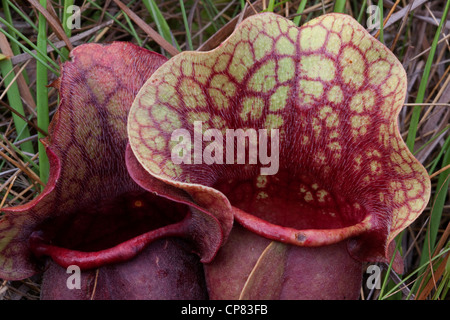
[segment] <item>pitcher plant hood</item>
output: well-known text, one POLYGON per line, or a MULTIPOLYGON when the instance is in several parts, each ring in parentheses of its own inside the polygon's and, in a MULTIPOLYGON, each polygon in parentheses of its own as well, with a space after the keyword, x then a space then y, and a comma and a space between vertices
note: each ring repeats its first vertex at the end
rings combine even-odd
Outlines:
MULTIPOLYGON (((417 218, 427 204, 430 193, 430 182, 427 172, 407 148, 399 132, 397 118, 406 94, 406 74, 400 62, 385 46, 369 34, 355 19, 343 14, 326 14, 310 21, 299 28, 290 21, 276 14, 262 13, 244 20, 220 46, 210 52, 183 52, 174 57, 154 72, 139 92, 130 111, 128 122, 129 147, 126 159, 141 166, 140 176, 154 177, 188 193, 197 204, 228 201, 235 220, 245 228, 266 238, 297 246, 315 247, 334 244, 346 239, 350 255, 360 261, 390 261, 394 238, 417 218), (233 159, 220 149, 227 146, 227 132, 240 130, 244 133, 248 150, 245 163, 239 161, 239 150, 235 143, 233 159), (251 158, 251 148, 278 151, 278 171, 267 174, 260 170, 268 167, 267 160, 251 158), (248 129, 273 131, 278 134, 269 139, 255 139, 248 129), (172 135, 178 130, 185 135, 172 135), (174 160, 174 154, 182 158, 174 160)), ((402 261, 397 253, 394 268, 399 272, 402 268, 402 261)))

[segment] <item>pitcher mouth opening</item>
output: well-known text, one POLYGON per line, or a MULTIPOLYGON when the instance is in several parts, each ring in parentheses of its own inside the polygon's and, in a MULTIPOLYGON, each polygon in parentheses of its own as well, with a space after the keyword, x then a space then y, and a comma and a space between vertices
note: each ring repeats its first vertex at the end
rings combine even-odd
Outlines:
POLYGON ((306 174, 296 178, 286 170, 272 176, 255 175, 251 177, 229 179, 215 183, 214 188, 222 192, 230 200, 236 221, 247 229, 266 238, 299 246, 318 246, 336 243, 348 238, 357 236, 369 230, 372 226, 372 216, 365 208, 358 194, 352 195, 339 195, 335 188, 327 187, 306 174))
POLYGON ((171 201, 143 191, 125 193, 111 199, 99 202, 97 205, 65 215, 61 215, 44 221, 31 235, 29 239, 30 248, 37 258, 48 256, 61 266, 77 265, 84 270, 98 267, 107 264, 125 261, 135 256, 140 252, 150 243, 159 238, 172 236, 184 237, 187 226, 187 221, 191 213, 187 206, 171 201))
POLYGON ((337 243, 346 239, 358 236, 370 230, 372 226, 371 223, 371 217, 370 215, 366 217, 360 222, 354 225, 342 228, 328 229, 300 229, 302 230, 282 226, 270 223, 264 220, 251 215, 235 207, 233 207, 236 220, 238 222, 245 228, 269 239, 293 245, 312 247, 323 246, 337 243))

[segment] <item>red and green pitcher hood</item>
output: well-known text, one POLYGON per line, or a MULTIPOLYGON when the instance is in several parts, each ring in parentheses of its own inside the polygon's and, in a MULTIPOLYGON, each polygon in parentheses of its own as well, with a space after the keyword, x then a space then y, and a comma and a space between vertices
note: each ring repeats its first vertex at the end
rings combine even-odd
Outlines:
MULTIPOLYGON (((139 177, 154 177, 189 194, 196 203, 229 202, 230 206, 217 206, 217 210, 231 210, 236 220, 247 229, 266 238, 300 246, 316 246, 329 245, 348 239, 348 250, 353 257, 361 261, 389 261, 394 238, 420 214, 428 202, 430 191, 430 181, 426 171, 408 150, 399 132, 397 118, 405 99, 406 77, 403 67, 394 55, 351 17, 343 14, 327 14, 313 20, 298 28, 289 20, 270 12, 250 17, 241 23, 229 38, 217 48, 208 52, 182 52, 157 69, 139 92, 130 111, 128 129, 130 147, 127 151, 127 161, 134 164, 129 173, 139 170, 139 177), (250 147, 267 148, 266 153, 279 152, 274 174, 261 171, 269 166, 268 162, 246 160, 245 165, 225 160, 225 151, 220 155, 220 147, 225 148, 227 129, 278 130, 278 151, 275 139, 269 134, 264 146, 260 140, 248 140, 247 157, 250 147), (183 150, 184 162, 173 161, 172 152, 175 147, 183 150), (185 132, 182 149, 180 139, 170 141, 175 130, 185 132), (198 159, 202 152, 216 160, 208 163, 198 159)), ((395 268, 401 271, 401 261, 397 260, 395 268)))
POLYGON ((50 161, 50 178, 43 192, 35 199, 24 205, 4 209, 0 222, 0 279, 24 279, 43 269, 41 256, 49 256, 62 267, 74 264, 85 270, 116 262, 123 262, 135 256, 155 239, 172 236, 181 237, 194 243, 193 250, 205 261, 211 260, 221 243, 224 233, 220 223, 225 225, 224 229, 231 228, 232 216, 220 218, 187 206, 191 201, 186 195, 155 179, 146 181, 149 192, 134 182, 128 174, 125 162, 125 151, 127 143, 126 124, 129 109, 140 88, 156 69, 166 62, 166 58, 130 43, 116 42, 109 45, 88 44, 77 47, 71 53, 72 61, 63 64, 60 78, 56 84, 60 93, 60 104, 51 124, 49 135, 44 141, 50 161))

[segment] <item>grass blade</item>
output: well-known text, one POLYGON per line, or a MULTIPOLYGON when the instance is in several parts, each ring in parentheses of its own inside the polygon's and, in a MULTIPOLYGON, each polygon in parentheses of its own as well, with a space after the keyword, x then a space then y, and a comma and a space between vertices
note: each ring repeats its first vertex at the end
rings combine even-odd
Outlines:
POLYGON ((275 1, 273 0, 269 0, 269 3, 267 9, 268 12, 272 12, 274 11, 274 7, 275 1))
MULTIPOLYGON (((70 14, 68 13, 72 10, 70 10, 74 3, 74 0, 64 0, 62 23, 63 29, 68 39, 69 37, 70 39, 72 32, 72 28, 69 27, 69 23, 70 14)), ((69 60, 68 59, 69 55, 69 51, 65 46, 61 51, 61 57, 63 61, 69 60)))
POLYGON ((334 12, 343 13, 345 13, 345 10, 346 0, 336 0, 334 8, 334 12))
MULTIPOLYGON (((36 63, 36 85, 37 107, 37 123, 40 128, 45 131, 48 131, 49 119, 48 92, 47 86, 48 82, 48 75, 46 66, 39 62, 36 63)), ((42 53, 46 52, 47 44, 47 22, 43 14, 39 12, 38 19, 38 29, 37 46, 39 49, 38 55, 43 59, 42 53)), ((44 184, 48 181, 49 171, 49 161, 43 144, 39 141, 38 145, 39 157, 40 179, 44 184)), ((40 0, 41 5, 46 9, 46 0, 40 0)), ((44 138, 41 132, 38 135, 39 138, 44 138)))
POLYGON ((379 35, 379 36, 378 40, 382 43, 384 44, 384 24, 383 19, 384 21, 383 8, 383 0, 379 0, 378 3, 379 12, 379 16, 380 20, 379 27, 380 28, 377 34, 379 35))
POLYGON ((299 27, 302 16, 301 13, 304 11, 306 4, 307 1, 306 0, 302 0, 301 3, 300 3, 296 13, 299 14, 299 15, 294 18, 293 22, 294 22, 297 27, 298 25, 299 27))
MULTIPOLYGON (((430 169, 429 170, 429 174, 431 175, 433 174, 445 151, 446 150, 450 147, 450 136, 448 136, 444 143, 443 147, 442 148, 439 153, 431 163, 432 165, 430 169)), ((447 129, 448 131, 448 128, 447 129)))
MULTIPOLYGON (((69 50, 73 50, 73 46, 72 44, 66 35, 59 21, 48 11, 47 10, 47 2, 45 2, 45 6, 43 5, 44 1, 32 0, 28 0, 33 6, 36 9, 45 17, 48 23, 52 28, 55 34, 57 34, 59 38, 63 40, 69 50)), ((51 3, 48 4, 51 6, 51 3)))
MULTIPOLYGON (((2 28, 0 28, 0 32, 4 34, 8 39, 15 43, 25 52, 26 52, 35 59, 46 66, 49 70, 53 72, 54 74, 59 76, 58 70, 59 68, 58 64, 51 59, 45 54, 32 42, 25 36, 16 30, 16 32, 19 36, 23 40, 34 49, 38 53, 41 55, 34 53, 23 44, 5 30, 2 28), (56 69, 52 68, 47 62, 53 65, 56 69), (46 62, 41 58, 45 57, 46 62)), ((9 27, 10 26, 8 22, 0 17, 0 22, 4 24, 9 27)), ((47 48, 45 48, 45 53, 47 48)))
MULTIPOLYGON (((18 85, 16 81, 16 76, 11 61, 8 59, 4 59, 0 61, 0 68, 4 81, 4 85, 7 89, 6 93, 9 104, 16 112, 25 117, 25 114, 18 85)), ((12 115, 17 134, 17 140, 27 139, 30 135, 27 122, 18 115, 14 113, 12 115)), ((7 55, 13 55, 11 48, 7 44, 6 37, 2 34, 0 34, 0 48, 3 53, 7 55)), ((32 144, 29 140, 21 146, 22 150, 29 153, 34 154, 34 149, 32 144)))
MULTIPOLYGON (((21 38, 27 43, 36 51, 36 47, 33 42, 32 42, 17 29, 13 25, 12 19, 9 19, 5 12, 5 17, 8 23, 4 23, 8 26, 9 34, 15 39, 11 42, 11 46, 15 55, 20 54, 20 50, 14 51, 14 47, 20 48, 24 51, 28 53, 29 51, 25 50, 22 44, 17 41, 15 35, 17 35, 21 38)), ((18 8, 12 3, 8 0, 6 0, 7 8, 11 7, 28 25, 38 32, 38 27, 18 8)), ((53 49, 55 51, 61 56, 62 54, 60 50, 51 42, 48 43, 53 49)), ((59 69, 58 65, 53 60, 49 59, 49 62, 53 64, 57 69, 59 69)), ((52 70, 53 73, 57 74, 57 72, 52 70)), ((2 21, 1 16, 0 21, 2 21)), ((35 59, 37 57, 32 57, 35 59)))
POLYGON ((191 35, 189 27, 189 25, 185 9, 183 0, 180 0, 180 5, 182 13, 184 25, 186 31, 186 35, 187 43, 188 50, 193 50, 192 38, 191 35))
MULTIPOLYGON (((7 0, 2 0, 3 9, 4 17, 5 15, 5 20, 9 22, 8 23, 12 25, 12 17, 11 12, 9 6, 9 4, 7 0)), ((19 47, 16 42, 11 42, 10 45, 14 55, 17 55, 21 53, 19 47)), ((9 34, 10 34, 17 39, 15 32, 15 28, 8 28, 8 30, 9 34)))
MULTIPOLYGON (((114 24, 116 24, 122 29, 130 34, 132 33, 132 31, 120 21, 119 22, 118 17, 123 13, 119 12, 118 14, 114 15, 110 14, 108 11, 104 11, 106 16, 114 21, 114 24)), ((102 7, 95 2, 95 0, 87 0, 87 2, 94 7, 99 10, 102 10, 102 7)), ((132 2, 129 3, 132 4, 132 2)))
POLYGON ((124 16, 126 20, 128 25, 129 25, 131 33, 136 40, 139 46, 142 46, 143 41, 141 40, 136 31, 129 17, 125 14, 124 16))
MULTIPOLYGON (((423 75, 420 84, 415 103, 423 103, 428 83, 429 76, 435 54, 439 38, 449 10, 450 4, 450 0, 448 0, 445 7, 441 20, 435 34, 431 47, 431 49, 426 62, 423 75)), ((414 106, 410 122, 410 125, 407 138, 406 143, 410 151, 413 151, 414 147, 421 110, 421 106, 414 106)))
POLYGON ((131 10, 123 3, 119 0, 113 0, 120 8, 122 10, 148 35, 171 55, 173 56, 179 53, 179 50, 172 45, 157 32, 147 24, 137 15, 131 10))
POLYGON ((167 23, 155 2, 152 0, 144 0, 143 2, 153 19, 156 24, 159 34, 168 42, 175 46, 178 51, 180 51, 180 48, 178 44, 173 36, 171 31, 167 23))
POLYGON ((361 25, 362 23, 362 18, 364 14, 366 8, 367 2, 367 0, 364 0, 361 6, 361 7, 358 17, 357 16, 357 20, 361 25))
MULTIPOLYGON (((450 169, 448 169, 443 172, 439 174, 439 176, 436 188, 437 192, 433 204, 430 217, 429 224, 425 238, 425 241, 423 246, 421 260, 420 259, 421 264, 429 261, 431 254, 434 250, 435 245, 438 231, 447 195, 447 191, 449 187, 450 175, 450 169)), ((450 165, 450 144, 445 151, 445 153, 442 164, 443 168, 450 165)))

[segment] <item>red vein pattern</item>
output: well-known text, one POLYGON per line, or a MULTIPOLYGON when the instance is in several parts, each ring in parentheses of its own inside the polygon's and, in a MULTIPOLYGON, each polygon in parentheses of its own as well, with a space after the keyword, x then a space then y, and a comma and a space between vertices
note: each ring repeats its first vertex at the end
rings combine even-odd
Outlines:
MULTIPOLYGON (((129 176, 125 161, 125 151, 127 143, 126 124, 128 112, 139 89, 156 69, 166 61, 165 57, 129 43, 117 42, 109 45, 88 44, 77 47, 72 52, 72 61, 64 64, 58 84, 61 102, 51 124, 48 137, 45 142, 50 161, 50 180, 41 194, 35 199, 25 205, 4 209, 0 222, 0 277, 7 279, 23 279, 41 270, 43 259, 39 259, 41 255, 49 255, 62 266, 77 264, 83 269, 98 267, 105 263, 117 262, 135 256, 154 238, 166 235, 188 238, 183 232, 192 232, 180 221, 191 221, 193 217, 202 215, 190 213, 188 206, 155 195, 155 193, 187 203, 183 196, 172 192, 155 179, 151 180, 150 193, 142 188, 129 176)), ((215 235, 199 251, 211 249, 212 256, 221 242, 222 233, 215 218, 201 217, 209 226, 208 231, 215 235)), ((206 234, 195 234, 198 239, 206 234)))
MULTIPOLYGON (((202 198, 223 199, 222 193, 234 207, 235 218, 248 229, 276 240, 301 245, 318 245, 340 241, 348 236, 354 238, 348 245, 353 255, 362 260, 386 261, 389 257, 389 245, 398 233, 416 219, 429 201, 430 181, 426 171, 408 150, 398 131, 397 118, 405 98, 406 78, 402 65, 388 49, 374 38, 350 16, 339 14, 327 14, 313 20, 298 28, 288 20, 271 12, 250 17, 241 23, 226 41, 210 52, 184 52, 174 57, 155 72, 139 92, 130 111, 128 130, 131 148, 136 158, 149 174, 186 191, 196 200, 192 186, 203 187, 202 198), (174 144, 170 137, 176 129, 186 129, 193 137, 195 121, 202 121, 202 131, 212 128, 220 130, 225 138, 226 129, 279 129, 279 171, 274 175, 259 174, 262 163, 244 165, 219 163, 205 164, 174 163, 170 155, 174 144)), ((209 144, 203 140, 202 151, 209 144)))

